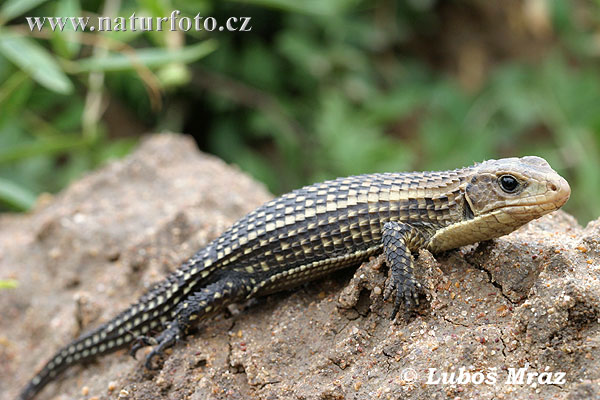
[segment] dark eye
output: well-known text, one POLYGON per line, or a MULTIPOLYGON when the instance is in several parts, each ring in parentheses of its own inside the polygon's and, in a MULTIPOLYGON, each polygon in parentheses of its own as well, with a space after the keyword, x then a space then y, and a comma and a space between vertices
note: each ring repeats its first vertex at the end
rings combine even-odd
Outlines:
POLYGON ((514 177, 510 175, 504 175, 499 178, 499 183, 503 191, 504 191, 508 193, 512 193, 516 191, 518 189, 519 185, 519 181, 514 177))

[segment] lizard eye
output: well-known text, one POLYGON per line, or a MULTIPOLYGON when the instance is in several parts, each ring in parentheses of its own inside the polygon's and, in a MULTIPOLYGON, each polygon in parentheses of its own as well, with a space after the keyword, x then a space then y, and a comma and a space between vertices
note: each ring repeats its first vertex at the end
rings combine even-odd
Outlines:
POLYGON ((516 178, 511 175, 501 175, 498 180, 501 188, 504 192, 509 193, 513 193, 517 190, 519 186, 519 182, 516 178))

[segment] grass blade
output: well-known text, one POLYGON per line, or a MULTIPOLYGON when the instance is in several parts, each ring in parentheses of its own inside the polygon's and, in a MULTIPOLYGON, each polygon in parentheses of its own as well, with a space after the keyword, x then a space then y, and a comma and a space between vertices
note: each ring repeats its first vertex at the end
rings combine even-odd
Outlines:
POLYGON ((207 40, 201 43, 175 50, 161 49, 154 48, 138 50, 131 55, 122 53, 113 54, 103 57, 92 57, 79 60, 75 65, 76 72, 102 71, 113 71, 132 70, 136 68, 136 65, 142 65, 149 68, 153 68, 158 67, 172 63, 182 63, 187 64, 196 61, 214 51, 217 47, 216 41, 212 40, 207 40))
POLYGON ((9 0, 4 3, 0 9, 0 24, 6 21, 8 21, 34 8, 47 1, 48 0, 9 0))
POLYGON ((68 137, 57 137, 55 138, 29 142, 9 147, 4 149, 0 149, 0 164, 18 161, 24 159, 30 158, 35 156, 53 154, 63 152, 90 144, 88 139, 76 139, 68 137))
POLYGON ((44 48, 31 39, 26 37, 0 32, 0 53, 15 64, 40 84, 50 90, 62 94, 70 94, 73 90, 73 86, 71 82, 50 53, 44 48))
POLYGON ((17 287, 18 286, 18 282, 15 280, 9 279, 7 280, 0 280, 0 290, 5 289, 13 289, 17 287))
POLYGON ((31 208, 34 204, 36 200, 36 195, 30 191, 10 181, 0 178, 0 202, 4 203, 13 208, 20 211, 25 211, 31 208))

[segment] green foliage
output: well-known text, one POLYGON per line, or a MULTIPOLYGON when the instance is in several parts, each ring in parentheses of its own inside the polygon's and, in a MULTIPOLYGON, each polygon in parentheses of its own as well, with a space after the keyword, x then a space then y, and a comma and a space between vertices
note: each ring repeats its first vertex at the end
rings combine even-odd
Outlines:
POLYGON ((60 94, 69 94, 73 91, 73 87, 70 81, 57 64, 52 56, 34 41, 28 38, 20 36, 8 34, 4 32, 0 37, 0 53, 7 59, 11 61, 40 84, 50 90, 60 94))
POLYGON ((217 44, 212 40, 207 40, 198 44, 189 46, 173 51, 166 51, 163 49, 145 49, 136 51, 135 54, 117 54, 101 57, 96 56, 79 60, 74 68, 78 72, 103 71, 127 71, 132 69, 132 64, 149 68, 158 67, 173 63, 189 63, 201 58, 215 50, 217 44))
MULTIPOLYGON (((151 40, 135 42, 138 35, 108 33, 92 39, 90 34, 67 29, 63 32, 53 32, 48 28, 34 35, 28 29, 24 16, 80 16, 82 8, 79 0, 63 0, 55 2, 11 0, 3 4, 0 10, 0 205, 13 210, 27 210, 34 204, 36 193, 57 191, 85 171, 94 168, 107 160, 127 154, 136 143, 136 137, 124 132, 108 133, 101 120, 101 109, 108 96, 120 97, 118 91, 108 92, 102 83, 125 78, 129 81, 124 91, 137 91, 132 97, 151 108, 157 100, 156 91, 175 85, 185 85, 190 78, 180 71, 215 50, 217 46, 213 39, 198 39, 184 45, 155 44, 151 40), (109 76, 112 71, 118 71, 121 76, 109 76)), ((102 13, 102 9, 86 9, 87 13, 102 13)), ((137 5, 133 2, 123 6, 123 11, 137 5)))
POLYGON ((246 169, 277 194, 314 181, 344 175, 389 170, 455 168, 488 158, 534 154, 544 157, 571 183, 573 193, 567 208, 583 222, 599 216, 600 174, 600 84, 597 29, 600 24, 599 3, 580 4, 562 0, 547 2, 509 2, 498 7, 486 2, 342 1, 240 0, 225 2, 213 0, 127 0, 83 1, 9 0, 0 7, 0 202, 9 209, 27 210, 41 191, 55 192, 83 172, 130 151, 140 133, 170 130, 193 134, 202 148, 246 169), (93 35, 74 31, 27 33, 24 16, 104 15, 110 9, 115 16, 167 16, 175 9, 192 18, 198 13, 223 21, 232 16, 251 17, 252 32, 108 32, 93 35), (468 58, 467 43, 483 54, 482 77, 470 70, 478 66, 478 57, 468 58), (460 11, 466 9, 469 15, 495 15, 491 21, 470 22, 460 11), (509 16, 522 16, 517 25, 504 21, 503 7, 513 9, 509 16), (461 36, 452 29, 453 18, 461 25, 461 36), (531 32, 509 30, 518 25, 531 32), (530 4, 544 7, 531 11, 530 4))
POLYGON ((18 287, 18 282, 14 280, 0 280, 0 290, 5 289, 12 289, 18 287))

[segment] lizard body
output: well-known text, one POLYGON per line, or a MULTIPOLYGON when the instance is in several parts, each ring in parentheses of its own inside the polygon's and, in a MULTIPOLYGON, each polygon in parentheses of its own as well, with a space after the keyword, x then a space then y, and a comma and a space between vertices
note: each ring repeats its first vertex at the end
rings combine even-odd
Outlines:
POLYGON ((231 303, 293 287, 344 267, 355 266, 372 256, 383 253, 390 274, 383 298, 395 297, 392 319, 403 304, 407 313, 416 308, 422 295, 421 286, 414 277, 412 253, 423 247, 435 253, 502 236, 529 222, 561 207, 569 199, 570 187, 541 157, 530 157, 486 161, 466 168, 437 172, 385 173, 347 177, 308 186, 274 199, 245 216, 186 262, 131 306, 106 323, 78 338, 57 352, 31 380, 20 395, 19 400, 30 400, 49 382, 71 365, 133 345, 132 353, 144 345, 155 344, 154 350, 146 357, 146 366, 151 368, 153 358, 185 335, 188 329, 231 303), (157 337, 151 337, 152 333, 163 330, 157 337))

